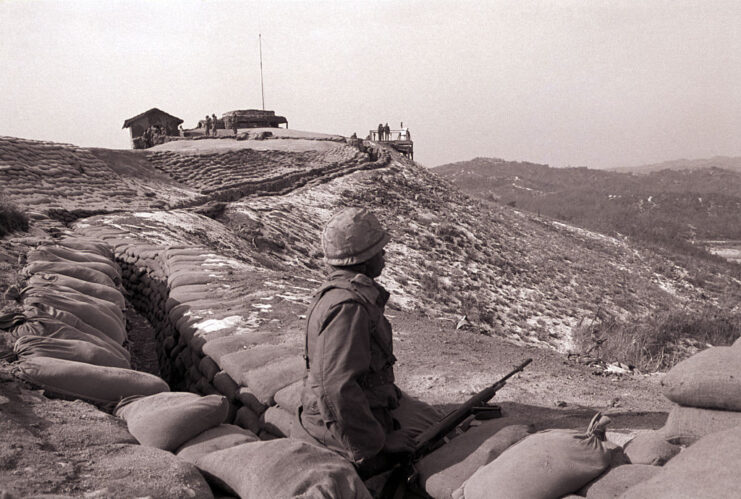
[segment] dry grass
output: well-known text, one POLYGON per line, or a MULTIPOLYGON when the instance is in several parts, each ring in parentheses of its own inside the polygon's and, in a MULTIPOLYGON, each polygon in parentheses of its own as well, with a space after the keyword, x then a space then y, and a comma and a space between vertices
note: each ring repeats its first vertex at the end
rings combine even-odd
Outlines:
POLYGON ((2 237, 9 233, 21 230, 24 231, 28 230, 28 217, 13 203, 6 200, 0 195, 0 237, 2 237))
POLYGON ((627 323, 618 321, 611 318, 598 322, 583 321, 574 331, 575 343, 580 353, 598 358, 607 362, 620 362, 634 366, 644 372, 665 370, 697 351, 712 346, 731 345, 738 337, 741 330, 741 315, 724 309, 709 307, 699 312, 671 311, 654 314, 641 321, 627 323))

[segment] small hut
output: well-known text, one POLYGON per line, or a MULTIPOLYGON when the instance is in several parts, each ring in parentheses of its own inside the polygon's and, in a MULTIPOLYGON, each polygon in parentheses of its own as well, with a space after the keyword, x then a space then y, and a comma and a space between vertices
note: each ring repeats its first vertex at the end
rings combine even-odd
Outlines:
POLYGON ((131 137, 135 148, 143 148, 148 146, 144 144, 143 137, 147 129, 159 127, 163 134, 169 136, 175 136, 179 135, 178 126, 183 123, 182 119, 178 118, 156 108, 153 108, 149 110, 125 121, 122 128, 130 128, 131 137))

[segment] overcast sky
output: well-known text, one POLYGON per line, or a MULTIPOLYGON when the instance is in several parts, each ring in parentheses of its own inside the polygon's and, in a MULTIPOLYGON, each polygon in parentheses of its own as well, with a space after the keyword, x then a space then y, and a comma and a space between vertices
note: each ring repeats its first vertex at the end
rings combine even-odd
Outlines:
POLYGON ((124 120, 155 106, 184 120, 188 129, 206 114, 261 107, 258 33, 262 33, 266 108, 287 117, 291 129, 364 136, 381 121, 396 129, 402 120, 411 130, 417 161, 430 166, 482 156, 569 166, 609 167, 720 155, 741 156, 741 1, 565 1, 337 1, 329 2, 181 0, 173 1, 60 1, 0 0, 0 134, 110 148, 130 148, 129 131, 120 129, 124 120))

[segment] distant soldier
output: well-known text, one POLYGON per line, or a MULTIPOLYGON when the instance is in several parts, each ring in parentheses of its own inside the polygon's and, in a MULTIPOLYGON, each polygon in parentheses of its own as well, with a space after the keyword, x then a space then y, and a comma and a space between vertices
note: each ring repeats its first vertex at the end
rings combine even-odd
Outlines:
POLYGON ((414 447, 414 437, 440 418, 435 409, 402 393, 394 383, 394 357, 391 325, 384 315, 384 308, 390 294, 373 279, 380 276, 385 265, 383 249, 390 237, 373 214, 363 208, 347 208, 335 214, 326 225, 322 237, 325 260, 332 268, 330 275, 316 293, 307 315, 305 360, 307 369, 298 416, 290 436, 329 448, 354 464, 362 477, 366 478, 391 467, 403 452, 409 452, 414 447))
POLYGON ((217 135, 217 118, 215 114, 212 114, 212 135, 215 136, 217 135))
POLYGON ((210 132, 212 124, 211 117, 207 115, 205 117, 205 135, 208 136, 210 132))
POLYGON ((388 123, 386 123, 384 127, 384 130, 385 140, 391 140, 391 133, 390 128, 388 123))
POLYGON ((233 116, 231 120, 231 126, 235 136, 237 135, 238 131, 238 123, 236 117, 237 116, 233 116))
POLYGON ((385 139, 383 139, 384 131, 384 127, 382 123, 379 123, 377 130, 378 134, 378 140, 381 141, 385 139))

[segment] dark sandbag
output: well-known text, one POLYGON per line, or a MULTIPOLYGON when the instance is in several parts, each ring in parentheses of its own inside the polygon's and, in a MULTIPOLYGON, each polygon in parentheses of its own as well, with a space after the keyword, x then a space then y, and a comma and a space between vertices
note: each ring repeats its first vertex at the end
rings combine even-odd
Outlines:
MULTIPOLYGON (((127 339, 125 325, 119 320, 102 308, 89 302, 80 300, 68 293, 53 293, 48 290, 32 289, 26 288, 22 293, 24 305, 33 305, 54 316, 53 309, 71 314, 80 321, 101 332, 121 344, 127 339)), ((80 328, 80 324, 76 320, 71 326, 80 328)), ((67 320, 59 316, 60 320, 67 320)))
POLYGON ((127 369, 100 366, 67 360, 42 357, 34 357, 13 364, 14 372, 22 379, 55 394, 103 404, 119 402, 122 398, 134 395, 148 395, 169 391, 169 387, 162 379, 150 374, 127 369))
POLYGON ((239 391, 239 387, 228 374, 222 371, 219 371, 213 376, 212 383, 215 388, 229 400, 235 400, 239 391))
POLYGON ((266 405, 272 405, 274 402, 274 396, 277 391, 300 379, 302 379, 305 373, 305 361, 301 356, 282 359, 244 373, 243 378, 249 388, 260 402, 266 405))
POLYGON ((247 407, 242 407, 238 409, 233 422, 235 424, 256 434, 260 432, 261 429, 260 418, 254 411, 247 407))
POLYGON ((479 426, 471 427, 468 431, 426 456, 416 464, 416 468, 419 473, 419 483, 432 498, 439 499, 446 499, 482 466, 491 462, 505 450, 533 432, 533 426, 518 424, 511 418, 505 417, 486 421, 479 426))
POLYGON ((239 387, 239 389, 236 396, 238 401, 246 407, 247 407, 257 414, 261 414, 267 409, 267 405, 260 402, 250 390, 248 387, 239 387))
POLYGON ((106 274, 97 270, 70 262, 32 262, 25 266, 23 270, 24 275, 33 275, 37 273, 55 273, 69 276, 86 281, 103 285, 113 288, 117 288, 113 280, 106 274))
POLYGON ((297 440, 282 438, 277 440, 252 442, 208 454, 198 459, 195 464, 206 475, 207 479, 223 487, 242 498, 286 498, 303 497, 307 498, 348 499, 360 498, 367 499, 371 497, 352 465, 336 454, 326 449, 297 440))
POLYGON ((34 285, 53 284, 73 289, 86 295, 102 299, 114 304, 121 310, 126 309, 126 304, 124 296, 118 289, 59 274, 53 274, 39 273, 32 276, 28 281, 28 285, 34 285))
POLYGON ((277 406, 270 406, 260 417, 260 424, 262 429, 280 437, 287 437, 291 435, 291 429, 295 416, 290 412, 277 406))
POLYGON ((635 485, 653 477, 661 471, 661 467, 641 464, 626 464, 611 469, 594 481, 586 486, 581 492, 585 494, 588 499, 616 499, 630 488, 635 485))
POLYGON ((250 431, 234 425, 226 424, 225 423, 205 431, 184 443, 176 452, 178 457, 192 463, 201 457, 212 452, 230 448, 242 444, 259 440, 257 435, 250 431))
POLYGON ((644 464, 648 465, 661 466, 667 462, 681 451, 680 446, 669 443, 661 432, 653 431, 639 433, 639 434, 624 446, 625 455, 632 464, 644 464))
POLYGON ((609 422, 609 418, 601 418, 599 413, 593 419, 586 433, 570 430, 547 430, 529 436, 506 450, 492 462, 478 469, 462 486, 463 496, 467 499, 501 498, 512 499, 554 499, 575 492, 602 473, 609 466, 612 459, 612 450, 603 440, 603 426, 609 422))
POLYGON ((27 254, 27 261, 29 264, 38 263, 64 263, 72 265, 95 270, 104 274, 116 285, 121 284, 120 273, 117 268, 114 268, 112 262, 106 263, 87 261, 82 262, 68 259, 58 256, 48 251, 42 250, 33 250, 27 254))
POLYGON ((94 335, 76 328, 62 321, 50 316, 40 314, 32 317, 26 317, 23 323, 15 327, 12 331, 12 335, 17 338, 28 335, 35 336, 41 336, 58 339, 77 340, 88 342, 107 350, 129 363, 131 358, 128 350, 108 337, 96 330, 94 335))
POLYGON ((132 397, 122 400, 116 408, 114 414, 126 421, 129 431, 141 444, 166 450, 174 451, 187 441, 205 431, 223 423, 228 413, 228 404, 225 398, 217 395, 201 396, 188 392, 167 392, 144 397, 132 397))
POLYGON ((20 359, 35 357, 49 357, 69 360, 102 366, 125 368, 131 368, 130 363, 107 348, 102 347, 90 342, 77 339, 62 339, 39 336, 26 335, 21 337, 15 342, 14 351, 20 359))
POLYGON ((409 432, 412 437, 416 437, 431 426, 442 419, 443 414, 433 407, 415 398, 402 391, 402 396, 399 401, 399 406, 392 411, 392 415, 399 423, 401 428, 409 432))
POLYGON ((674 499, 681 498, 704 499, 738 499, 741 485, 741 426, 731 429, 707 435, 681 452, 666 464, 655 476, 632 487, 620 497, 623 499, 674 499))
POLYGON ((689 445, 706 435, 741 425, 741 412, 727 411, 678 406, 674 406, 670 412, 664 427, 659 432, 668 442, 681 445, 689 445))
POLYGON ((730 347, 713 347, 698 353, 678 363, 668 372, 662 381, 665 396, 671 401, 684 406, 741 411, 741 349, 730 347))
POLYGON ((304 381, 301 379, 283 388, 277 392, 274 397, 275 403, 285 410, 294 415, 301 404, 301 400, 304 381))

